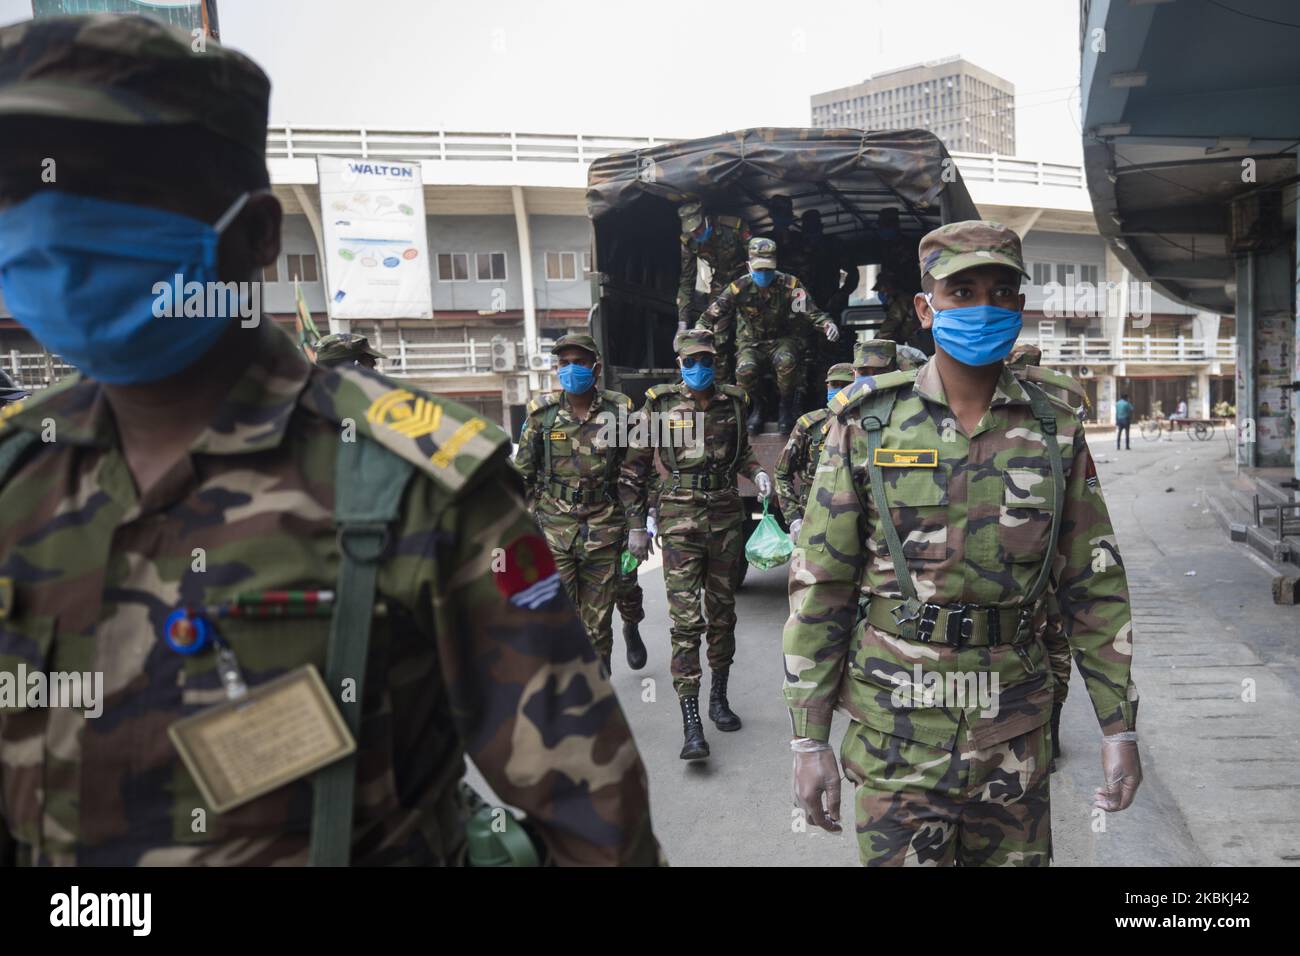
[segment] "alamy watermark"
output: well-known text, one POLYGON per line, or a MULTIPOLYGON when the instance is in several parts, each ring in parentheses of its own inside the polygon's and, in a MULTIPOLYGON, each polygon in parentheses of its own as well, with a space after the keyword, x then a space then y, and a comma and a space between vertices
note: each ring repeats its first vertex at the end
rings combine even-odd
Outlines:
POLYGON ((248 328, 257 327, 261 318, 261 282, 211 282, 185 281, 182 274, 176 273, 170 282, 158 281, 151 288, 154 298, 152 313, 155 318, 239 318, 241 327, 248 328))
POLYGON ((988 718, 996 717, 1000 710, 999 698, 1000 680, 997 672, 958 670, 943 672, 925 670, 918 662, 910 675, 896 672, 890 675, 890 680, 897 686, 891 693, 891 703, 898 708, 963 708, 976 704, 981 708, 980 716, 988 718))
POLYGON ((1095 282, 1081 281, 1063 283, 1052 281, 1043 284, 1043 313, 1046 318, 1091 318, 1098 315, 1123 316, 1133 319, 1133 328, 1140 329, 1149 326, 1152 314, 1152 291, 1150 282, 1133 281, 1126 284, 1118 282, 1095 282))
POLYGON ((66 672, 33 670, 29 672, 25 663, 19 662, 15 671, 0 671, 0 712, 19 709, 62 708, 83 710, 85 718, 97 718, 102 715, 104 696, 103 692, 104 676, 102 672, 66 672))

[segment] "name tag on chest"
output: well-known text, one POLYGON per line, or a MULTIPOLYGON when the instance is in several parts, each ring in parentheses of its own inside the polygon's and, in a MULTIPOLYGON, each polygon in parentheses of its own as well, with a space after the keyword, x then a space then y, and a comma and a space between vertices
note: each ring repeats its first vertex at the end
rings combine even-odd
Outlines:
POLYGON ((881 467, 911 467, 936 468, 938 463, 937 456, 937 449, 898 449, 876 448, 873 463, 881 467))

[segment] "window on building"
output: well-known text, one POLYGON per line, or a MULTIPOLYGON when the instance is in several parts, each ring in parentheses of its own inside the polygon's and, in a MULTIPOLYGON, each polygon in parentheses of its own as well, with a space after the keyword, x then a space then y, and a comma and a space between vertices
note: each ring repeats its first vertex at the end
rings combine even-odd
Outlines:
POLYGON ((506 255, 501 252, 492 252, 488 253, 477 253, 477 281, 504 281, 506 277, 506 255))
POLYGON ((469 275, 467 253, 441 253, 437 255, 438 273, 439 281, 447 282, 468 281, 469 275))
POLYGON ((302 282, 315 282, 319 280, 317 265, 317 257, 313 254, 288 254, 286 258, 287 273, 290 279, 297 279, 302 282))
POLYGON ((588 275, 592 273, 593 269, 593 263, 592 252, 590 250, 582 252, 582 265, 583 273, 588 275))
POLYGON ((1033 285, 1041 287, 1052 281, 1052 265, 1047 263, 1034 262, 1031 267, 1033 278, 1033 285))
POLYGON ((573 281, 576 277, 576 257, 574 252, 546 252, 546 275, 547 281, 573 281))
POLYGON ((272 283, 279 282, 278 259, 263 267, 263 282, 272 283))
POLYGON ((1074 264, 1060 263, 1056 265, 1056 280, 1060 285, 1065 286, 1073 285, 1076 280, 1078 267, 1074 264))
POLYGON ((1098 282, 1099 269, 1097 265, 1082 265, 1080 275, 1081 281, 1096 286, 1098 282))

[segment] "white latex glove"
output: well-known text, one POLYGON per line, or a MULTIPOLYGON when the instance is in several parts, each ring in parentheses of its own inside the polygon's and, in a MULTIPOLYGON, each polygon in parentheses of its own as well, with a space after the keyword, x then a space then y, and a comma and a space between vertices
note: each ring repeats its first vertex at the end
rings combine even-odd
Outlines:
POLYGON ((647 514, 646 525, 646 529, 648 533, 652 538, 657 537, 658 533, 657 526, 656 513, 654 509, 650 509, 647 514))
POLYGON ((791 521, 789 527, 789 535, 792 542, 797 543, 799 532, 802 526, 802 519, 796 519, 791 521))
POLYGON ((826 339, 831 342, 837 342, 840 334, 837 325, 833 322, 829 322, 824 325, 824 331, 826 339))
POLYGON ((1104 783, 1095 791, 1093 806, 1109 812, 1122 811, 1131 805, 1142 779, 1136 732, 1126 732, 1103 737, 1101 755, 1104 783))
POLYGON ((639 562, 646 561, 653 549, 653 544, 650 534, 644 529, 629 531, 628 550, 639 562))
POLYGON ((838 833, 842 831, 839 823, 841 791, 839 766, 829 745, 800 737, 791 743, 795 752, 793 770, 793 788, 796 805, 804 811, 806 820, 829 832, 838 833))
POLYGON ((754 479, 754 483, 758 491, 760 499, 765 500, 771 496, 772 492, 772 483, 770 477, 764 472, 760 471, 754 479))

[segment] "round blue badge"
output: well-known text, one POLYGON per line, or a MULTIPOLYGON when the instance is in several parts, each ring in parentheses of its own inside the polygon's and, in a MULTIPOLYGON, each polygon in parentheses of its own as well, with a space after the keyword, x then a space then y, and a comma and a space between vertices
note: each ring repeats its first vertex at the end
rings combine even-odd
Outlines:
POLYGON ((209 638, 210 626, 204 618, 192 615, 184 608, 173 611, 168 617, 164 626, 164 639, 173 650, 183 655, 193 655, 205 647, 209 638))

